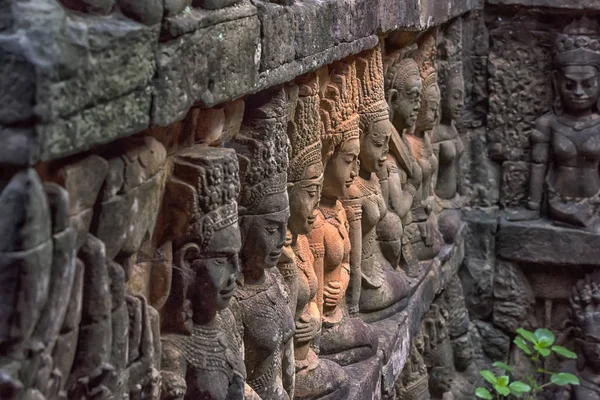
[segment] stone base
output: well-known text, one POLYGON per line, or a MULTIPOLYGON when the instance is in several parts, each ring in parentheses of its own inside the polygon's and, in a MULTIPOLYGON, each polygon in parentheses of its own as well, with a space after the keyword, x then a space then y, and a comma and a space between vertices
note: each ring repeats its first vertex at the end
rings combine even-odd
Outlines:
POLYGON ((600 235, 582 230, 558 226, 547 220, 543 219, 524 221, 509 221, 505 218, 500 218, 496 247, 496 254, 503 258, 523 263, 534 263, 540 265, 600 266, 600 235))
POLYGON ((377 356, 365 361, 344 368, 351 383, 351 391, 348 399, 356 400, 390 398, 395 398, 395 383, 406 363, 409 352, 411 338, 417 334, 420 328, 422 318, 429 309, 435 297, 439 294, 458 271, 464 257, 464 223, 459 229, 454 245, 444 245, 438 256, 433 260, 423 263, 423 269, 418 279, 411 281, 411 295, 406 299, 407 304, 403 311, 395 313, 387 318, 370 324, 379 340, 377 356))

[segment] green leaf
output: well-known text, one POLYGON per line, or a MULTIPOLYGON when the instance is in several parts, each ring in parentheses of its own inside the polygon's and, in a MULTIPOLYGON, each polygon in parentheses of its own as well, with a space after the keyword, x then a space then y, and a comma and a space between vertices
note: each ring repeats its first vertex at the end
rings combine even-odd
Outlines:
POLYGON ((497 385, 504 387, 507 387, 509 383, 509 377, 505 375, 504 376, 500 376, 498 379, 497 385))
POLYGON ((532 353, 527 344, 523 339, 522 337, 518 336, 512 341, 527 355, 531 355, 532 353))
POLYGON ((506 386, 501 386, 497 384, 495 386, 494 384, 494 389, 500 394, 504 396, 508 396, 510 393, 510 389, 506 386))
POLYGON ((571 359, 576 359, 577 357, 576 353, 573 352, 561 346, 552 346, 551 350, 563 357, 571 359))
POLYGON ((555 335, 549 330, 544 328, 540 328, 535 331, 534 335, 540 348, 547 348, 551 346, 554 342, 555 340, 555 335))
POLYGON ((562 373, 553 374, 551 377, 552 384, 553 383, 559 386, 572 385, 579 385, 579 379, 574 375, 570 373, 566 373, 562 372, 562 373))
POLYGON ((489 383, 493 385, 497 383, 497 379, 493 373, 491 371, 487 370, 482 370, 480 373, 483 378, 489 383))
POLYGON ((538 352, 544 357, 546 357, 550 355, 551 351, 549 349, 543 348, 538 348, 538 352))
POLYGON ((490 392, 486 389, 482 387, 478 387, 475 392, 475 395, 479 398, 489 400, 493 400, 493 397, 490 392))
POLYGON ((534 344, 537 343, 537 337, 531 332, 525 329, 521 328, 519 328, 518 330, 517 328, 517 333, 530 342, 534 344))
POLYGON ((522 382, 518 381, 514 381, 508 386, 511 390, 511 392, 519 393, 521 394, 529 392, 531 390, 530 386, 522 382))
POLYGON ((503 362, 497 361, 493 363, 494 368, 495 367, 500 368, 508 372, 513 372, 514 368, 503 362))

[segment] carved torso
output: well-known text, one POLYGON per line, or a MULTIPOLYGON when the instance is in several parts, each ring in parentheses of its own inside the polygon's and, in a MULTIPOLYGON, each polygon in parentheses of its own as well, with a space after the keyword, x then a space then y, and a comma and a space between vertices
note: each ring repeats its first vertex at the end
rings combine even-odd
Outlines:
POLYGON ((269 399, 274 398, 274 393, 284 393, 281 383, 281 369, 284 347, 294 334, 294 322, 288 307, 288 296, 281 274, 275 269, 265 269, 265 281, 260 284, 248 284, 239 286, 234 297, 237 301, 238 312, 243 331, 243 339, 245 350, 245 363, 248 376, 247 382, 262 398, 269 399))
POLYGON ((350 218, 358 216, 361 220, 362 236, 362 241, 361 268, 364 280, 370 281, 371 276, 381 275, 381 271, 375 271, 376 268, 381 268, 381 266, 375 265, 373 261, 373 256, 376 244, 376 232, 375 228, 378 222, 383 218, 387 211, 386 205, 380 189, 378 178, 373 173, 371 179, 368 181, 359 177, 356 178, 350 189, 349 199, 345 203, 346 208, 352 215, 350 218))
POLYGON ((307 306, 317 293, 318 287, 318 279, 314 269, 314 258, 309 245, 307 237, 303 235, 299 235, 296 244, 292 246, 296 257, 296 265, 298 269, 298 289, 297 310, 296 319, 300 316, 307 306))
POLYGON ((458 176, 460 159, 464 152, 464 145, 460 137, 453 121, 448 125, 439 124, 435 127, 432 141, 434 145, 439 147, 438 168, 438 175, 435 190, 436 195, 444 199, 452 199, 457 193, 458 176))
POLYGON ((417 221, 423 221, 427 219, 423 206, 423 201, 432 194, 430 191, 431 181, 434 173, 437 169, 437 162, 430 144, 425 140, 414 135, 405 135, 410 146, 411 151, 417 161, 413 168, 414 169, 418 168, 422 177, 421 184, 417 189, 412 208, 413 218, 417 221))
MULTIPOLYGON (((350 241, 348 233, 348 224, 345 211, 340 201, 337 200, 334 207, 329 207, 321 206, 319 216, 315 225, 315 229, 308 235, 313 253, 318 254, 322 252, 323 262, 323 286, 332 281, 341 281, 342 274, 349 274, 349 266, 350 241), (343 272, 344 268, 348 272, 343 272), (322 242, 321 246, 317 245, 322 242)), ((339 303, 334 307, 324 306, 323 315, 323 320, 330 323, 338 323, 343 317, 343 309, 342 305, 344 297, 342 296, 339 303)))
POLYGON ((185 364, 187 389, 184 399, 230 400, 229 399, 243 399, 245 370, 242 351, 242 340, 237 331, 231 328, 235 326, 234 318, 229 308, 219 312, 210 326, 193 325, 191 335, 166 334, 162 337, 163 353, 168 353, 168 357, 163 359, 163 368, 185 364))
POLYGON ((556 116, 550 125, 551 133, 551 146, 554 158, 553 174, 550 181, 556 191, 565 197, 584 198, 596 195, 600 190, 600 176, 598 172, 598 167, 600 163, 600 116, 596 115, 586 120, 576 122, 564 117, 556 116))

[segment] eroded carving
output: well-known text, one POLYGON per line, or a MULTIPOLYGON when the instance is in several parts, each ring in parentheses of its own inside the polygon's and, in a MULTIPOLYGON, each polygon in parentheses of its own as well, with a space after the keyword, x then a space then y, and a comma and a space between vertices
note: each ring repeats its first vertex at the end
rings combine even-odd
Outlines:
POLYGON ((600 91, 599 73, 600 67, 600 37, 597 23, 584 18, 568 25, 555 43, 555 69, 553 76, 556 98, 553 110, 537 120, 531 135, 532 146, 532 155, 529 208, 536 210, 540 209, 545 185, 546 201, 549 215, 556 223, 598 232, 599 228, 598 211, 600 187, 600 176, 597 171, 600 160, 598 129, 600 125, 599 105, 600 91))
POLYGON ((320 349, 323 356, 342 365, 352 364, 371 357, 375 352, 377 344, 376 339, 367 325, 357 318, 351 318, 348 312, 347 294, 358 296, 356 289, 360 289, 360 282, 356 283, 357 287, 349 288, 351 276, 361 276, 357 269, 351 272, 350 257, 351 247, 348 218, 340 200, 347 197, 350 187, 358 174, 360 144, 359 115, 357 111, 357 88, 352 80, 355 73, 350 66, 339 65, 337 70, 332 73, 321 100, 320 112, 322 123, 321 139, 323 145, 321 158, 325 168, 323 187, 315 229, 308 235, 310 244, 322 254, 316 261, 323 273, 323 323, 320 349))
POLYGON ((600 298, 597 293, 600 283, 600 273, 595 272, 587 275, 574 286, 569 300, 570 306, 570 322, 575 341, 576 351, 578 356, 577 360, 570 360, 565 363, 563 370, 577 375, 580 381, 580 385, 563 387, 556 392, 555 400, 590 400, 600 397, 600 388, 598 384, 598 378, 600 371, 600 361, 598 349, 600 338, 598 319, 600 310, 600 298))
POLYGON ((178 236, 173 241, 175 253, 171 294, 162 312, 162 399, 204 398, 209 399, 243 399, 245 371, 242 350, 242 339, 235 328, 235 320, 228 306, 236 288, 236 280, 240 272, 238 254, 241 248, 241 238, 238 223, 237 198, 239 191, 238 162, 233 150, 195 146, 179 153, 175 158, 173 174, 169 181, 166 195, 178 236))
MULTIPOLYGON (((350 262, 352 270, 360 271, 362 283, 358 303, 350 302, 350 311, 351 315, 359 309, 361 313, 376 313, 395 305, 402 307, 401 299, 406 299, 409 290, 406 278, 401 271, 396 271, 397 263, 394 259, 397 254, 393 253, 384 258, 377 240, 379 224, 386 223, 387 205, 376 173, 383 167, 387 156, 389 139, 394 129, 389 120, 388 108, 384 96, 383 68, 380 49, 378 48, 361 54, 355 61, 339 68, 348 68, 351 75, 356 68, 358 89, 360 133, 359 174, 350 187, 348 197, 342 201, 348 215, 351 250, 350 262)), ((399 241, 402 231, 395 225, 392 230, 385 230, 385 234, 390 236, 390 242, 399 241)), ((358 278, 353 278, 353 285, 358 283, 358 278)))
POLYGON ((425 349, 425 342, 421 330, 412 340, 410 350, 409 357, 403 370, 395 385, 397 398, 405 400, 430 400, 429 385, 429 378, 427 368, 423 356, 425 349))
POLYGON ((289 304, 289 294, 282 276, 275 267, 281 255, 286 238, 286 229, 290 215, 287 191, 287 173, 288 163, 286 130, 287 122, 284 90, 279 89, 258 94, 246 102, 246 112, 240 133, 228 145, 236 150, 240 164, 240 178, 242 187, 238 202, 240 209, 240 225, 242 236, 242 249, 240 253, 242 272, 238 280, 238 289, 235 294, 235 305, 236 319, 244 341, 245 359, 249 387, 262 399, 291 399, 294 395, 294 358, 293 347, 294 321, 289 304))

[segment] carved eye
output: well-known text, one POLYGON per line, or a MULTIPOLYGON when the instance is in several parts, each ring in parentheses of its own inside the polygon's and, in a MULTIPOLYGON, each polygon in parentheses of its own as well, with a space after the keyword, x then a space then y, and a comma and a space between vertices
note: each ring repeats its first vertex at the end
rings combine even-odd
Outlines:
POLYGON ((582 82, 583 87, 587 89, 591 88, 595 86, 595 79, 588 79, 582 82))
POLYGON ((277 228, 275 227, 267 227, 265 228, 268 233, 272 235, 273 234, 277 232, 277 228))

